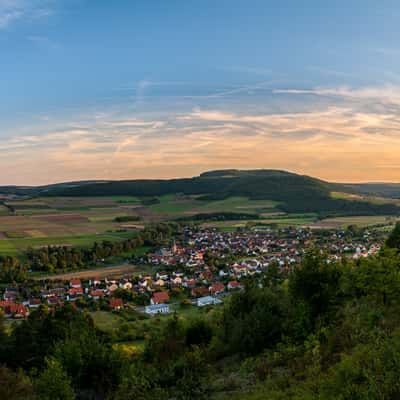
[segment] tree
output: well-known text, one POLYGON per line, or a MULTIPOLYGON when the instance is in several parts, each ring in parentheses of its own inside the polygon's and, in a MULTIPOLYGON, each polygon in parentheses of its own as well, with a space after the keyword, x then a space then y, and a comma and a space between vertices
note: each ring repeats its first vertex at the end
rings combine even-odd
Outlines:
POLYGON ((335 263, 328 263, 324 257, 317 251, 310 251, 305 257, 301 265, 295 269, 289 280, 289 289, 293 302, 303 302, 310 307, 311 316, 313 320, 329 311, 334 306, 338 304, 340 293, 340 279, 342 275, 342 269, 335 263))
POLYGON ((151 377, 151 373, 150 368, 143 369, 134 364, 133 363, 123 375, 120 384, 117 389, 113 398, 115 400, 154 400, 166 398, 165 394, 162 395, 163 391, 159 388, 151 377))
POLYGON ((252 286, 246 285, 244 291, 233 294, 229 302, 225 304, 222 314, 218 322, 216 351, 228 353, 255 354, 262 349, 271 347, 281 339, 283 332, 286 309, 287 297, 283 291, 278 289, 265 288, 261 289, 252 286))
POLYGON ((359 261, 351 270, 349 278, 350 282, 348 286, 356 290, 355 296, 365 296, 374 300, 383 305, 386 305, 397 300, 400 293, 400 258, 396 251, 392 249, 384 249, 378 257, 372 257, 365 259, 359 261))
POLYGON ((386 246, 390 248, 394 248, 400 250, 400 222, 397 222, 394 228, 386 241, 386 246))
POLYGON ((20 369, 15 372, 3 366, 0 369, 0 399, 15 400, 31 400, 35 399, 33 386, 29 378, 20 369))
POLYGON ((61 363, 57 360, 53 358, 46 358, 46 368, 36 380, 35 385, 38 396, 41 400, 73 400, 75 397, 71 385, 71 380, 63 369, 61 363))

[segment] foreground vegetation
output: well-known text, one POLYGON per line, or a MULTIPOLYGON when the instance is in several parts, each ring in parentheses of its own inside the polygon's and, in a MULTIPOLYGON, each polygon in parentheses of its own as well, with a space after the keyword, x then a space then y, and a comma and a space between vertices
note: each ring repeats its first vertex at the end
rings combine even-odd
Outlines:
POLYGON ((340 263, 328 262, 318 249, 309 252, 303 263, 288 276, 283 276, 277 266, 272 266, 259 281, 249 281, 244 290, 227 299, 224 306, 207 312, 140 321, 136 316, 116 315, 112 320, 97 312, 93 315, 103 330, 97 328, 91 316, 68 304, 54 313, 42 306, 27 319, 9 329, 0 323, 0 380, 0 398, 15 399, 210 399, 328 399, 399 399, 400 346, 400 225, 397 225, 379 256, 340 263), (146 326, 139 351, 128 351, 127 346, 117 345, 127 329, 123 320, 130 319, 133 326, 146 326), (114 330, 115 321, 119 321, 120 329, 114 330))

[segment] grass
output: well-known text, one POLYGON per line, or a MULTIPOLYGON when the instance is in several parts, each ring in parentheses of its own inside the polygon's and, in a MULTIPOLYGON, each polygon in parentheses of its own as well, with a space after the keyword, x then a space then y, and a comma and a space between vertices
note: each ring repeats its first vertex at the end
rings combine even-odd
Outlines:
POLYGON ((90 313, 90 314, 93 319, 96 326, 102 331, 111 334, 116 331, 123 321, 123 319, 116 314, 108 311, 97 311, 90 313))
POLYGON ((400 199, 385 198, 383 197, 375 196, 371 196, 359 194, 355 194, 340 192, 331 192, 331 197, 335 199, 339 199, 351 201, 362 201, 377 205, 388 204, 393 204, 400 205, 400 199))
POLYGON ((344 228, 350 225, 355 225, 361 227, 372 226, 382 224, 389 224, 400 219, 393 216, 352 216, 350 217, 342 217, 328 218, 320 221, 315 225, 322 227, 329 227, 344 228))
POLYGON ((9 215, 10 213, 9 209, 3 205, 1 203, 0 205, 0 216, 3 215, 9 215))
POLYGON ((240 212, 275 211, 275 207, 280 203, 268 200, 251 200, 246 197, 230 197, 224 200, 208 201, 199 200, 191 196, 184 196, 166 195, 160 197, 160 203, 152 205, 149 207, 153 212, 161 214, 178 214, 206 212, 240 212))
POLYGON ((83 235, 66 236, 38 238, 8 239, 4 239, 0 240, 0 255, 14 255, 25 250, 29 247, 35 247, 51 245, 64 245, 82 247, 90 247, 95 241, 99 242, 104 240, 115 241, 121 241, 132 237, 137 233, 131 232, 112 232, 108 233, 83 235))
POLYGON ((287 226, 297 226, 310 225, 316 222, 317 218, 315 214, 288 214, 284 215, 281 215, 270 218, 265 218, 258 220, 223 221, 206 222, 201 225, 207 227, 215 227, 227 232, 232 232, 237 228, 246 227, 247 224, 250 224, 253 228, 262 226, 275 225, 284 227, 287 226))

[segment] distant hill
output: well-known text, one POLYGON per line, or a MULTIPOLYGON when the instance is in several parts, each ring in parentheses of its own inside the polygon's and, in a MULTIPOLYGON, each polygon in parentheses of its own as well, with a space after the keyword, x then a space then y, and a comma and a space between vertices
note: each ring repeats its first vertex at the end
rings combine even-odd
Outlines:
POLYGON ((391 198, 400 199, 400 183, 361 183, 359 184, 347 184, 341 185, 348 189, 349 189, 361 194, 367 195, 378 196, 387 198, 391 198))
POLYGON ((161 180, 160 179, 148 180, 96 181, 75 182, 37 187, 12 187, 0 188, 0 193, 11 193, 34 196, 95 196, 128 195, 142 197, 157 196, 180 193, 188 195, 196 195, 205 200, 211 200, 224 199, 231 196, 245 196, 251 199, 266 199, 281 202, 279 208, 286 212, 313 212, 323 215, 373 215, 400 214, 400 208, 394 204, 374 204, 367 201, 358 201, 343 199, 335 199, 330 196, 332 191, 369 194, 384 196, 399 193, 395 191, 400 189, 400 185, 376 184, 345 184, 331 183, 318 179, 285 171, 275 170, 239 170, 231 169, 206 172, 197 177, 189 178, 161 180))

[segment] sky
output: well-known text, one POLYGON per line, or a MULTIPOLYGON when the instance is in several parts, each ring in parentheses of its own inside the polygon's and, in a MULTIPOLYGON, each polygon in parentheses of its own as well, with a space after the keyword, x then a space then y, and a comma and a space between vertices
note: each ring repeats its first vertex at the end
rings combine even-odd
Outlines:
POLYGON ((340 182, 400 181, 400 3, 396 0, 302 0, 117 0, 0 0, 0 185, 33 185, 88 179, 123 179, 189 177, 207 170, 229 168, 247 169, 262 168, 282 169, 340 182))

